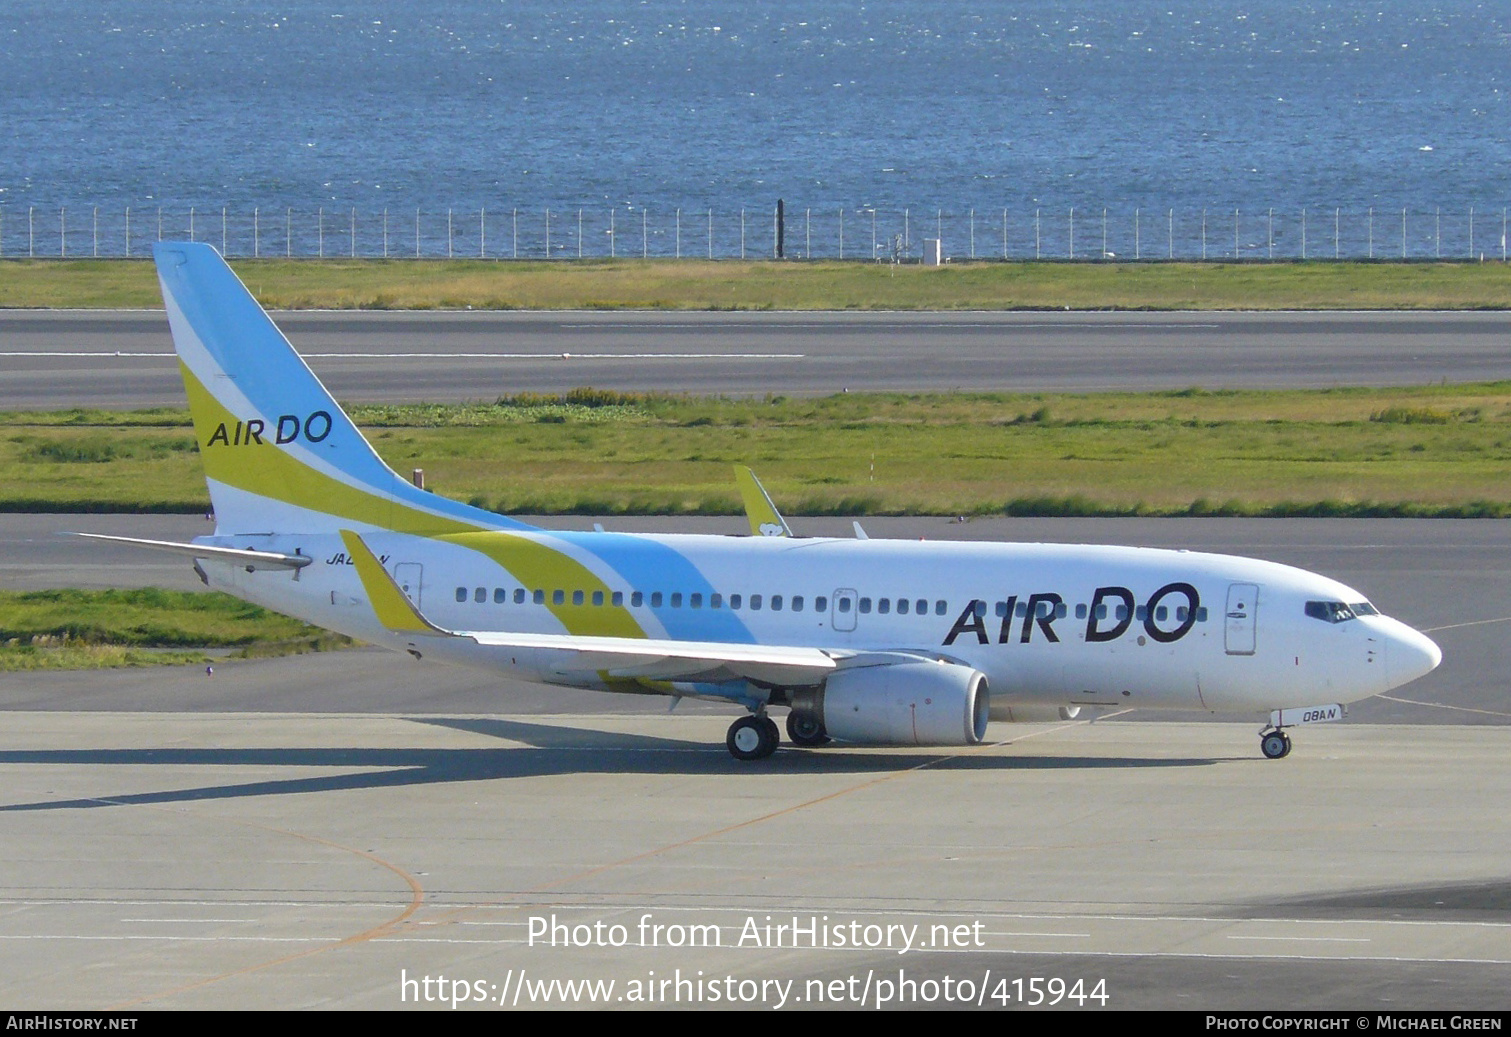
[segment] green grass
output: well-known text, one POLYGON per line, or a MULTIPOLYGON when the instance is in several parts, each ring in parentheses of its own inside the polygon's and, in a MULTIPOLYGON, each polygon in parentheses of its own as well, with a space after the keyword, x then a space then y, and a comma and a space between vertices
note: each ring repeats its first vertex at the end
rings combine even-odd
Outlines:
MULTIPOLYGON (((685 309, 716 310, 1289 309, 1500 309, 1511 305, 1511 266, 1497 262, 1251 262, 1239 263, 965 262, 937 268, 852 262, 613 260, 554 261, 234 259, 232 265, 262 303, 273 308, 685 309)), ((124 260, 8 260, 0 263, 0 307, 162 307, 152 264, 124 260)))
POLYGON ((348 639, 218 593, 207 594, 149 589, 101 591, 61 590, 26 592, 0 591, 0 671, 45 668, 88 668, 206 662, 204 648, 231 649, 234 658, 262 657, 337 649, 353 643, 348 639))
MULTIPOLYGON (((524 396, 488 405, 357 406, 351 412, 395 470, 425 469, 430 489, 506 513, 739 514, 731 465, 752 464, 783 511, 792 514, 1162 514, 1511 516, 1511 383, 1390 389, 1052 394, 844 394, 823 398, 722 399, 578 390, 564 397, 524 396)), ((0 511, 202 511, 209 505, 186 414, 160 410, 121 415, 102 412, 0 414, 0 511)))

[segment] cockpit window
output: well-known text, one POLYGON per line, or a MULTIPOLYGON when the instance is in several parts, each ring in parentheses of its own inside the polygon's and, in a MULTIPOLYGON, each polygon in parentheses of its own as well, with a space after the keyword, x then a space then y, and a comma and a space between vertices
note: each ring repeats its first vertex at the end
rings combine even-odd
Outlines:
POLYGON ((1372 616, 1381 614, 1373 605, 1366 601, 1353 603, 1349 606, 1356 616, 1372 616))
POLYGON ((1347 603, 1334 601, 1308 601, 1305 606, 1305 614, 1309 617, 1332 623, 1341 623, 1356 618, 1356 613, 1347 603))

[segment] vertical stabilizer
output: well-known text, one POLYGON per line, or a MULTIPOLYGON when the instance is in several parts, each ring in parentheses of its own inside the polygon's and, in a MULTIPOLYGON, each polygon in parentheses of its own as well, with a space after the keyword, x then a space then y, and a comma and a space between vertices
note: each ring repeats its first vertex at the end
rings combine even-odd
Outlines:
POLYGON ((340 529, 389 529, 420 534, 454 533, 497 528, 522 529, 525 524, 419 490, 387 467, 215 249, 201 243, 157 243, 153 252, 220 533, 334 532, 340 529))

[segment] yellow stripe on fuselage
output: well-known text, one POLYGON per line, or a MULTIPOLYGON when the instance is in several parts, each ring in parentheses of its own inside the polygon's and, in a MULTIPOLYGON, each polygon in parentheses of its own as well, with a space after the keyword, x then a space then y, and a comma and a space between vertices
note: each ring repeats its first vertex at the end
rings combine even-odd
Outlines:
POLYGON ((474 550, 488 557, 506 570, 529 591, 543 590, 546 597, 545 604, 570 634, 637 638, 647 637, 646 632, 626 607, 611 605, 612 589, 581 563, 567 555, 534 539, 508 532, 487 531, 441 535, 437 540, 474 550), (572 591, 583 591, 584 603, 578 606, 571 603, 572 591), (556 604, 552 598, 555 590, 564 590, 564 603, 556 604), (595 590, 603 595, 603 605, 590 604, 595 590))

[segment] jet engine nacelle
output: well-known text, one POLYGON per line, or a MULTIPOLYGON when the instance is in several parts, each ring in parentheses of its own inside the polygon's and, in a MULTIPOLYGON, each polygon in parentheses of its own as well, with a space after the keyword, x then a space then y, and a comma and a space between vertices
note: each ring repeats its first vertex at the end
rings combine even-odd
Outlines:
POLYGON ((989 717, 989 689, 985 675, 970 667, 952 663, 921 660, 917 662, 841 670, 828 678, 824 687, 802 706, 821 717, 829 737, 857 743, 916 745, 975 745, 984 739, 989 717))

